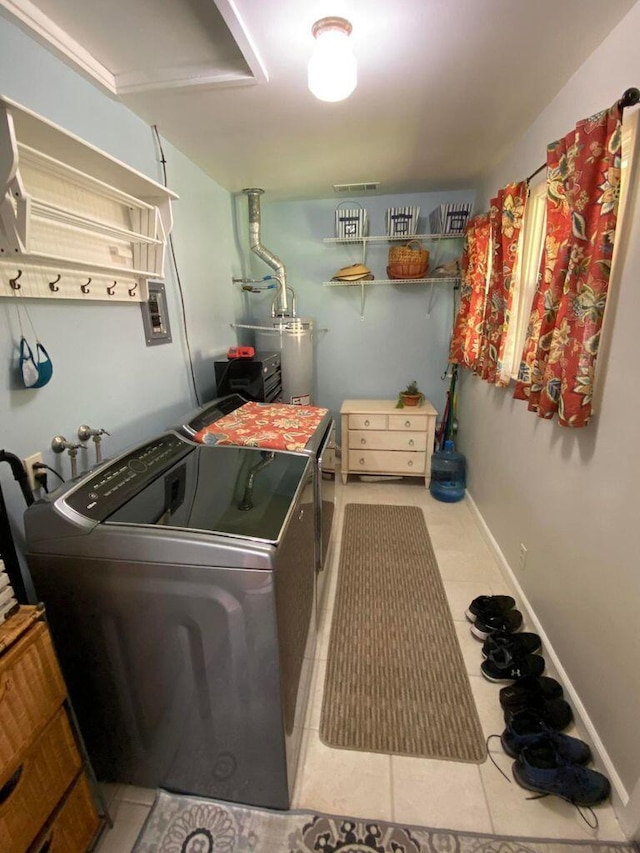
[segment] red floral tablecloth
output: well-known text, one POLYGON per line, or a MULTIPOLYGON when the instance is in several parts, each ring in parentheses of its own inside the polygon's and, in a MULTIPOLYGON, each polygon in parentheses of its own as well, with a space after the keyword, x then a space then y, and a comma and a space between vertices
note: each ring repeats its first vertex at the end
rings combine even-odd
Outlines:
POLYGON ((299 406, 284 404, 264 404, 249 402, 236 410, 200 430, 195 436, 195 440, 205 444, 237 445, 298 452, 304 450, 309 440, 329 409, 312 406, 299 406))

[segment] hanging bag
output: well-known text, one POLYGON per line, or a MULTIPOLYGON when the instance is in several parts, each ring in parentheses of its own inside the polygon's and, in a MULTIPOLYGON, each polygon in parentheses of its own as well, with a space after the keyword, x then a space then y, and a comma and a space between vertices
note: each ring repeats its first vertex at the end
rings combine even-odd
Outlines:
POLYGON ((28 311, 24 308, 28 320, 36 340, 36 357, 34 358, 33 352, 25 336, 19 307, 16 303, 16 309, 21 335, 19 347, 19 372, 21 381, 26 388, 41 388, 49 382, 53 373, 53 367, 51 359, 47 351, 39 340, 28 311))
POLYGON ((22 381, 26 388, 38 388, 42 387, 48 383, 52 377, 53 369, 52 362, 44 346, 38 341, 36 344, 36 349, 37 361, 34 357, 31 347, 25 337, 22 337, 20 342, 19 368, 22 381))

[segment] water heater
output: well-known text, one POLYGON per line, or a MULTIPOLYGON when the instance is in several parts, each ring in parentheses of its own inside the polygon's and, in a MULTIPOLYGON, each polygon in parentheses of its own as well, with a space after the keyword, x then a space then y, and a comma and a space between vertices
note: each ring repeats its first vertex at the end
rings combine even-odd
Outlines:
POLYGON ((259 350, 279 350, 281 354, 282 386, 282 399, 284 403, 296 405, 313 405, 313 319, 303 317, 275 317, 265 322, 263 330, 256 332, 256 345, 259 350))

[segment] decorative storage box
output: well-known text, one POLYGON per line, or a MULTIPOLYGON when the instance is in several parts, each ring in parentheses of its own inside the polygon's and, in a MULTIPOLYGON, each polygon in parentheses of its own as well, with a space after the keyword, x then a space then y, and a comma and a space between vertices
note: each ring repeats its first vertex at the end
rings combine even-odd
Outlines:
POLYGON ((451 203, 441 205, 430 213, 429 220, 431 232, 435 234, 462 234, 470 215, 472 208, 472 203, 451 203))
POLYGON ((420 207, 393 207, 386 210, 386 227, 388 236, 393 237, 411 236, 417 233, 420 207))
POLYGON ((337 207, 335 211, 335 231, 336 237, 342 239, 349 238, 358 239, 366 236, 368 220, 366 210, 356 202, 342 202, 337 207), (342 208, 342 204, 356 204, 359 206, 350 209, 342 208))

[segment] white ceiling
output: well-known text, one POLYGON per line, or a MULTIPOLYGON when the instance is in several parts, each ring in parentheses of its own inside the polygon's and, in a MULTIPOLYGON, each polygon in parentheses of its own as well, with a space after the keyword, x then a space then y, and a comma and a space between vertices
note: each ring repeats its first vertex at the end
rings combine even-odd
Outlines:
POLYGON ((85 74, 129 106, 224 187, 235 192, 246 186, 263 186, 273 198, 328 197, 333 184, 380 180, 380 193, 468 187, 504 153, 637 0, 443 0, 161 0, 0 0, 1 10, 85 74), (320 16, 342 14, 351 21, 360 82, 350 99, 336 104, 318 102, 306 88, 306 67, 313 45, 311 26, 320 16))

